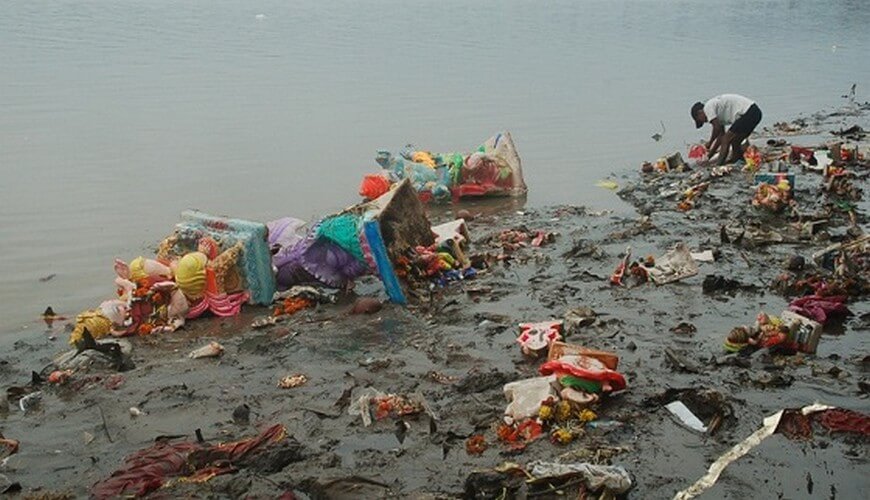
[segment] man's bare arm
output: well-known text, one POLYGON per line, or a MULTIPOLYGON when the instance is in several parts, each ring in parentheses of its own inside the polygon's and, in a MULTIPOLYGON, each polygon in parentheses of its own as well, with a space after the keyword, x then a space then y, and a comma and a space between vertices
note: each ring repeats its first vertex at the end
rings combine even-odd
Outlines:
POLYGON ((719 121, 717 117, 710 122, 712 126, 711 138, 707 145, 708 153, 708 158, 710 158, 721 148, 722 140, 724 132, 724 128, 719 121))

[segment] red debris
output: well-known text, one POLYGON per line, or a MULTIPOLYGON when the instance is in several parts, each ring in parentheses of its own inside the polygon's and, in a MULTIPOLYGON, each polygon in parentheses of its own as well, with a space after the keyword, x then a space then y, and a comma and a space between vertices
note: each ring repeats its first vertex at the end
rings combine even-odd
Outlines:
POLYGON ((509 444, 512 450, 522 450, 530 443, 542 435, 542 426, 534 419, 527 419, 521 422, 512 425, 502 424, 498 427, 497 432, 499 439, 509 444))
POLYGON ((359 195, 368 200, 373 200, 388 192, 390 188, 390 181, 380 174, 371 174, 364 177, 359 189, 359 195))
POLYGON ((777 427, 775 432, 784 435, 788 438, 794 440, 807 440, 812 438, 813 433, 811 423, 809 416, 803 415, 800 410, 785 410, 777 427))
POLYGON ((125 381, 124 376, 120 374, 115 374, 110 376, 105 380, 104 385, 105 388, 111 390, 116 390, 122 386, 125 381))
POLYGON ((218 475, 232 472, 236 470, 235 464, 256 453, 265 447, 279 442, 286 438, 287 432, 283 425, 276 425, 267 429, 257 437, 229 443, 210 445, 193 442, 170 443, 166 441, 160 441, 127 457, 123 467, 115 472, 108 478, 94 485, 91 492, 93 497, 98 499, 128 496, 143 496, 160 488, 172 478, 184 477, 186 482, 204 482, 218 475))
POLYGON ((487 444, 483 435, 474 435, 469 438, 466 442, 466 450, 467 454, 472 455, 479 455, 483 453, 487 448, 487 444))
POLYGON ((49 376, 47 380, 49 384, 55 384, 60 385, 66 383, 70 378, 73 374, 72 370, 54 370, 49 376))
POLYGON ((870 416, 855 411, 844 409, 831 409, 821 412, 816 416, 816 420, 823 426, 829 430, 835 432, 846 432, 859 433, 866 436, 870 433, 870 416))
POLYGON ((848 432, 866 435, 870 434, 870 416, 851 410, 836 408, 821 411, 804 416, 799 410, 786 410, 783 414, 778 426, 776 432, 784 435, 790 439, 798 439, 805 440, 813 437, 812 423, 817 422, 831 432, 848 432))
POLYGON ((18 452, 19 448, 19 441, 12 439, 4 438, 0 433, 0 459, 4 459, 18 452))

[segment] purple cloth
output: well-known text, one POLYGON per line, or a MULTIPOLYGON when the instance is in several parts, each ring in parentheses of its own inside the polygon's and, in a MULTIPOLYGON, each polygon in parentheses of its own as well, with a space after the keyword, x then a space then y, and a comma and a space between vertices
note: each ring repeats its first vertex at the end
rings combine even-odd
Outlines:
POLYGON ((268 243, 270 247, 274 252, 272 258, 272 266, 279 268, 287 263, 293 248, 304 238, 297 233, 306 223, 302 220, 290 217, 286 217, 272 221, 267 222, 268 236, 268 243))
POLYGON ((318 282, 333 288, 343 288, 352 280, 369 272, 367 264, 358 260, 351 254, 326 238, 316 238, 317 226, 315 226, 300 241, 290 248, 283 248, 273 258, 273 264, 277 269, 276 281, 280 289, 285 289, 295 285, 318 282))
POLYGON ((366 264, 356 259, 356 257, 336 244, 324 238, 317 238, 302 255, 302 267, 320 282, 335 288, 343 288, 351 280, 368 273, 368 268, 366 264))
POLYGON ((843 296, 831 296, 823 297, 816 295, 811 295, 794 299, 789 305, 789 310, 825 325, 832 315, 843 315, 851 313, 844 303, 847 297, 843 296))

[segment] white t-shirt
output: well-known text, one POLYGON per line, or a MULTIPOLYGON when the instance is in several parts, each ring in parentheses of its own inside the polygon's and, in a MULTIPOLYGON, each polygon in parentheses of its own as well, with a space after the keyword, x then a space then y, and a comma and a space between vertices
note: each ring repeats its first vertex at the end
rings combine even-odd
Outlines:
POLYGON ((705 103, 703 110, 709 122, 717 117, 723 126, 731 125, 744 114, 755 102, 746 97, 736 94, 723 94, 712 98, 705 103))

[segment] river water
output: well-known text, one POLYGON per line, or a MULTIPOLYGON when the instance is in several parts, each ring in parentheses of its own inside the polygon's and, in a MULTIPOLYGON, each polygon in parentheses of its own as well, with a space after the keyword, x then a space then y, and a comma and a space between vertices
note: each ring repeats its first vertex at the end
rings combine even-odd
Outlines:
POLYGON ((4 0, 0 10, 0 334, 37 328, 37 316, 48 305, 69 315, 112 295, 112 258, 146 254, 171 229, 180 211, 188 208, 258 220, 290 215, 310 219, 353 203, 361 175, 374 170, 374 151, 412 142, 431 150, 468 150, 499 130, 511 130, 523 159, 531 206, 568 202, 610 208, 618 203, 613 193, 594 186, 597 181, 684 146, 710 132, 695 130, 688 114, 690 103, 728 91, 754 97, 764 112, 763 125, 845 103, 841 97, 854 82, 861 101, 870 93, 870 5, 864 0, 679 1, 675 0, 408 2, 190 0, 181 3, 158 0, 40 2, 4 0))

